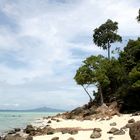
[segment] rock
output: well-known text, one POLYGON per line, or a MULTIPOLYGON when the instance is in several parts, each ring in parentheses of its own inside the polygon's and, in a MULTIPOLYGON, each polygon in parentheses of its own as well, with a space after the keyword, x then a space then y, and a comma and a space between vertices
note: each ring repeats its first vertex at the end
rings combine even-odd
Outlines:
POLYGON ((15 134, 17 132, 15 130, 11 130, 7 133, 10 134, 15 134))
POLYGON ((94 127, 93 132, 95 131, 99 132, 103 131, 99 128, 95 128, 94 127))
POLYGON ((59 137, 55 137, 50 140, 59 140, 59 137))
POLYGON ((113 133, 113 135, 124 135, 125 133, 125 131, 121 129, 122 130, 119 130, 113 133))
POLYGON ((113 140, 114 137, 109 137, 109 140, 113 140))
POLYGON ((4 140, 24 140, 26 139, 22 137, 18 134, 14 135, 9 135, 9 134, 5 136, 4 140))
POLYGON ((71 137, 66 140, 73 140, 75 139, 71 137))
POLYGON ((74 135, 78 133, 78 130, 70 130, 68 133, 72 135, 74 135))
POLYGON ((29 136, 25 139, 28 140, 33 140, 33 137, 31 136, 29 136))
POLYGON ((116 122, 112 122, 114 123, 110 123, 110 126, 116 126, 117 125, 116 122))
POLYGON ((57 118, 56 122, 60 122, 59 118, 58 120, 57 118))
POLYGON ((64 134, 68 133, 68 130, 63 130, 61 131, 63 135, 64 134))
POLYGON ((84 117, 84 120, 92 120, 92 117, 91 116, 88 116, 84 117))
POLYGON ((51 120, 50 120, 46 123, 51 123, 51 120))
POLYGON ((139 116, 140 114, 140 112, 136 112, 131 115, 133 116, 139 116))
POLYGON ((129 121, 128 119, 128 123, 134 123, 136 121, 134 119, 130 119, 129 121))
POLYGON ((47 135, 51 135, 55 133, 55 130, 52 128, 47 128, 46 132, 47 130, 47 135))
POLYGON ((90 138, 95 139, 96 138, 100 138, 101 137, 101 133, 97 131, 93 131, 93 132, 90 136, 90 138))
POLYGON ((129 134, 132 140, 140 140, 140 121, 138 121, 134 123, 130 126, 129 134))
POLYGON ((132 124, 130 123, 129 123, 125 125, 126 128, 130 128, 132 124))
POLYGON ((25 133, 29 134, 35 131, 34 127, 31 125, 27 125, 25 129, 24 130, 25 133))
POLYGON ((19 128, 15 128, 14 131, 17 132, 21 131, 21 129, 19 128))
POLYGON ((85 110, 84 111, 83 107, 79 107, 75 109, 70 112, 74 115, 79 115, 79 114, 84 112, 85 110))
POLYGON ((110 129, 107 133, 113 134, 118 131, 120 130, 118 129, 113 127, 113 128, 110 129))

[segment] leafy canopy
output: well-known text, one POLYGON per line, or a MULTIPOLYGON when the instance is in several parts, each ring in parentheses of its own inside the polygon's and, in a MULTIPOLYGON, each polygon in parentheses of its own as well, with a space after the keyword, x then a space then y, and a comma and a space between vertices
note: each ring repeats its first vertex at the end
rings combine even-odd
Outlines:
POLYGON ((113 20, 108 19, 107 21, 98 28, 97 27, 94 31, 93 38, 93 42, 98 46, 103 48, 104 49, 108 49, 108 57, 110 60, 110 51, 111 43, 117 42, 121 42, 122 40, 121 36, 117 34, 118 27, 118 23, 116 22, 111 21, 113 20))

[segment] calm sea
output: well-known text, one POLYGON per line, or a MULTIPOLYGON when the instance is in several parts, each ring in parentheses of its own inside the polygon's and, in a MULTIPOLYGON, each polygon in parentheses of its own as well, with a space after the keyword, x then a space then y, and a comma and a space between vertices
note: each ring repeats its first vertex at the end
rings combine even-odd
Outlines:
POLYGON ((31 123, 37 119, 43 117, 54 115, 58 113, 59 112, 55 113, 41 112, 0 112, 0 134, 5 132, 6 131, 11 130, 13 128, 18 128, 16 127, 24 128, 27 124, 31 123))

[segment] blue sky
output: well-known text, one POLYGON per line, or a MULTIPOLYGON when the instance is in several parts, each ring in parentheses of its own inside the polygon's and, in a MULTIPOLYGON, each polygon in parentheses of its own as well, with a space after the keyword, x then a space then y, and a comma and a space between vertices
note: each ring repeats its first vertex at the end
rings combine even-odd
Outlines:
MULTIPOLYGON (((73 79, 77 68, 81 65, 82 60, 91 55, 103 54, 106 55, 106 52, 95 46, 92 41, 93 30, 104 22, 109 18, 119 23, 119 34, 127 40, 129 36, 139 36, 140 32, 140 27, 135 18, 137 15, 140 5, 139 0, 122 0, 118 2, 118 0, 45 0, 0 0, 0 108, 11 109, 9 108, 20 109, 24 109, 44 106, 56 108, 71 109, 87 102, 88 98, 81 87, 77 85, 73 79)), ((115 44, 118 46, 124 46, 121 44, 115 44)))

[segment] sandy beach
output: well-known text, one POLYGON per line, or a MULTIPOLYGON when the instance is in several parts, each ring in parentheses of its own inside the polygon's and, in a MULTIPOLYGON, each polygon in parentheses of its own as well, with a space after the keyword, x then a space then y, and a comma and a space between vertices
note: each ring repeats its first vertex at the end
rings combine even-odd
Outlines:
MULTIPOLYGON (((53 128, 77 128, 84 129, 77 132, 79 133, 73 135, 66 133, 67 134, 63 134, 60 132, 56 133, 52 135, 35 136, 33 139, 36 140, 50 140, 55 137, 59 137, 59 140, 66 140, 71 137, 75 139, 76 140, 91 140, 90 135, 92 134, 93 130, 87 130, 90 129, 99 128, 102 130, 101 133, 101 137, 96 139, 101 140, 131 140, 130 136, 129 135, 129 129, 124 129, 125 133, 126 134, 120 135, 115 135, 106 133, 113 127, 120 129, 125 126, 128 122, 128 120, 133 119, 136 121, 140 120, 140 116, 132 116, 131 114, 127 114, 125 115, 117 116, 113 116, 113 118, 109 120, 108 119, 106 120, 86 120, 82 121, 78 120, 66 120, 58 118, 55 118, 61 120, 58 122, 54 120, 51 120, 51 123, 49 123, 50 127, 53 128), (117 126, 110 126, 111 123, 114 123, 115 121, 116 125, 117 126)), ((48 121, 51 119, 42 119, 44 118, 37 120, 36 121, 33 125, 37 127, 43 128, 44 126, 48 125, 48 121)))

